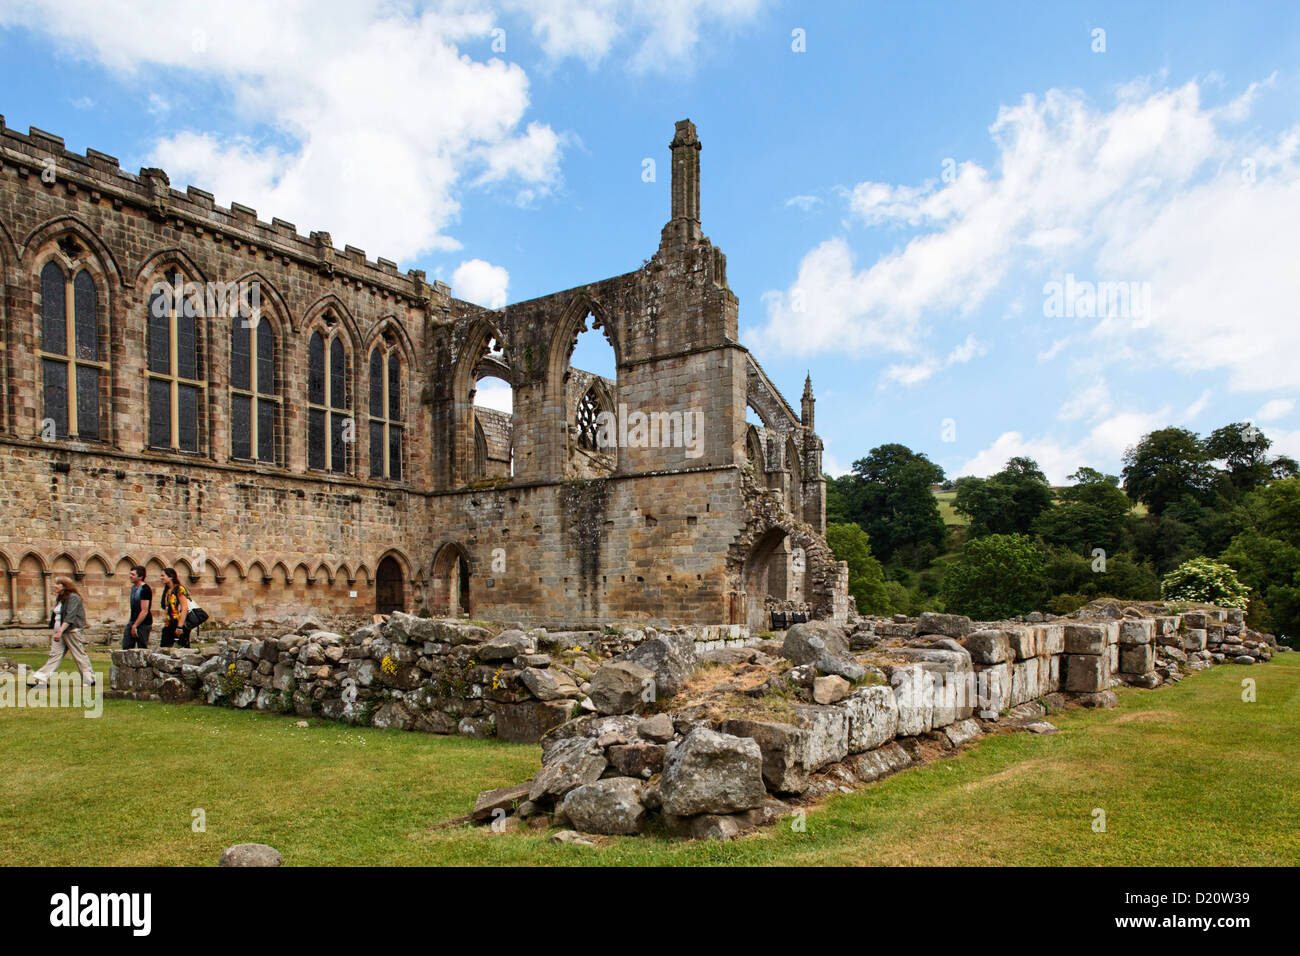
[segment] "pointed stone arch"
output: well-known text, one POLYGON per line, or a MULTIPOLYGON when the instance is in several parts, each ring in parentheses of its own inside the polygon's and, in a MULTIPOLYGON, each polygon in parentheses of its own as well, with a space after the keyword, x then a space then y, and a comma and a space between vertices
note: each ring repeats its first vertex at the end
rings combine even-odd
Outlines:
POLYGON ((427 603, 435 616, 454 616, 471 614, 473 604, 471 583, 473 575, 473 565, 468 550, 457 541, 445 541, 435 552, 431 567, 427 603))
POLYGON ((47 221, 30 232, 23 243, 19 258, 26 265, 30 265, 34 257, 52 240, 64 233, 73 234, 86 243, 103 269, 105 278, 111 281, 111 287, 106 291, 115 296, 121 294, 124 288, 123 271, 109 247, 102 242, 95 230, 77 216, 63 215, 47 221))

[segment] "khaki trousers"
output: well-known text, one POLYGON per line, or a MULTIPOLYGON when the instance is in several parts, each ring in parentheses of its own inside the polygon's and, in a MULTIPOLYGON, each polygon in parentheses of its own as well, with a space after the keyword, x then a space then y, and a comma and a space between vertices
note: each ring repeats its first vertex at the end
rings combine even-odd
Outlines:
POLYGON ((61 638, 52 637, 48 660, 34 675, 37 681, 47 682, 60 665, 65 655, 70 651, 84 682, 94 681, 95 677, 92 667, 82 642, 79 629, 71 628, 65 630, 61 638))

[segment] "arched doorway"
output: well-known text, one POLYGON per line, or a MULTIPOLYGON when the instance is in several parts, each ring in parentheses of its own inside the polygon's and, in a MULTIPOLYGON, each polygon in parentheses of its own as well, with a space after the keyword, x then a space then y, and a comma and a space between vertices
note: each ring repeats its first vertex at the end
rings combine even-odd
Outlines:
POLYGON ((460 544, 448 543, 440 549, 434 560, 431 581, 429 604, 434 614, 442 616, 458 616, 471 614, 471 570, 467 554, 460 544))
POLYGON ((406 607, 404 579, 401 564, 390 554, 380 562, 376 571, 375 581, 376 613, 387 614, 397 611, 404 611, 406 607))
POLYGON ((782 528, 772 528, 757 541, 741 571, 741 586, 743 594, 742 623, 758 630, 770 626, 766 602, 769 597, 779 601, 790 600, 790 572, 791 550, 787 533, 782 528))

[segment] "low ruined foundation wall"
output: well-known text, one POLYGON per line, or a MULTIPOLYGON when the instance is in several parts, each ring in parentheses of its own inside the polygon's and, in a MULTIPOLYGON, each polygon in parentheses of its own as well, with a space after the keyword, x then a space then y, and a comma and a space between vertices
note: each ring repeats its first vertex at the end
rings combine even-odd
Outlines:
POLYGON ((579 713, 599 660, 619 654, 661 633, 682 637, 702 650, 752 643, 748 629, 734 625, 706 625, 697 627, 559 631, 507 629, 496 632, 466 621, 426 619, 397 612, 386 623, 365 625, 347 636, 307 625, 295 633, 241 640, 232 633, 205 650, 113 650, 108 696, 179 703, 189 701, 307 717, 320 717, 360 725, 531 742, 579 713))

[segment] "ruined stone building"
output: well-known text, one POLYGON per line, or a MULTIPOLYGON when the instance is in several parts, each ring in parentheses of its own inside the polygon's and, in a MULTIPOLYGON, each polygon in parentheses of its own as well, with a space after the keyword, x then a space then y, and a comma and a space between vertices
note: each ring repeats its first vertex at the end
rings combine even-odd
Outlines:
POLYGON ((51 133, 9 131, 0 116, 0 571, 0 624, 39 624, 48 618, 50 578, 63 572, 79 581, 93 620, 123 620, 128 567, 146 564, 157 593, 162 567, 174 566, 217 621, 320 612, 357 615, 400 608, 543 623, 605 620, 764 625, 774 605, 842 618, 848 611, 847 572, 824 543, 825 491, 810 382, 796 414, 738 339, 738 300, 727 284, 725 257, 700 231, 700 143, 689 120, 678 123, 672 144, 671 215, 653 257, 632 272, 491 311, 457 299, 447 285, 345 246, 235 203, 224 209, 201 189, 173 190, 162 169, 125 173, 111 155, 72 153, 51 133), (618 370, 611 380, 569 366, 574 344, 586 329, 608 340, 618 370), (475 406, 476 388, 487 377, 512 388, 513 414, 475 406))

